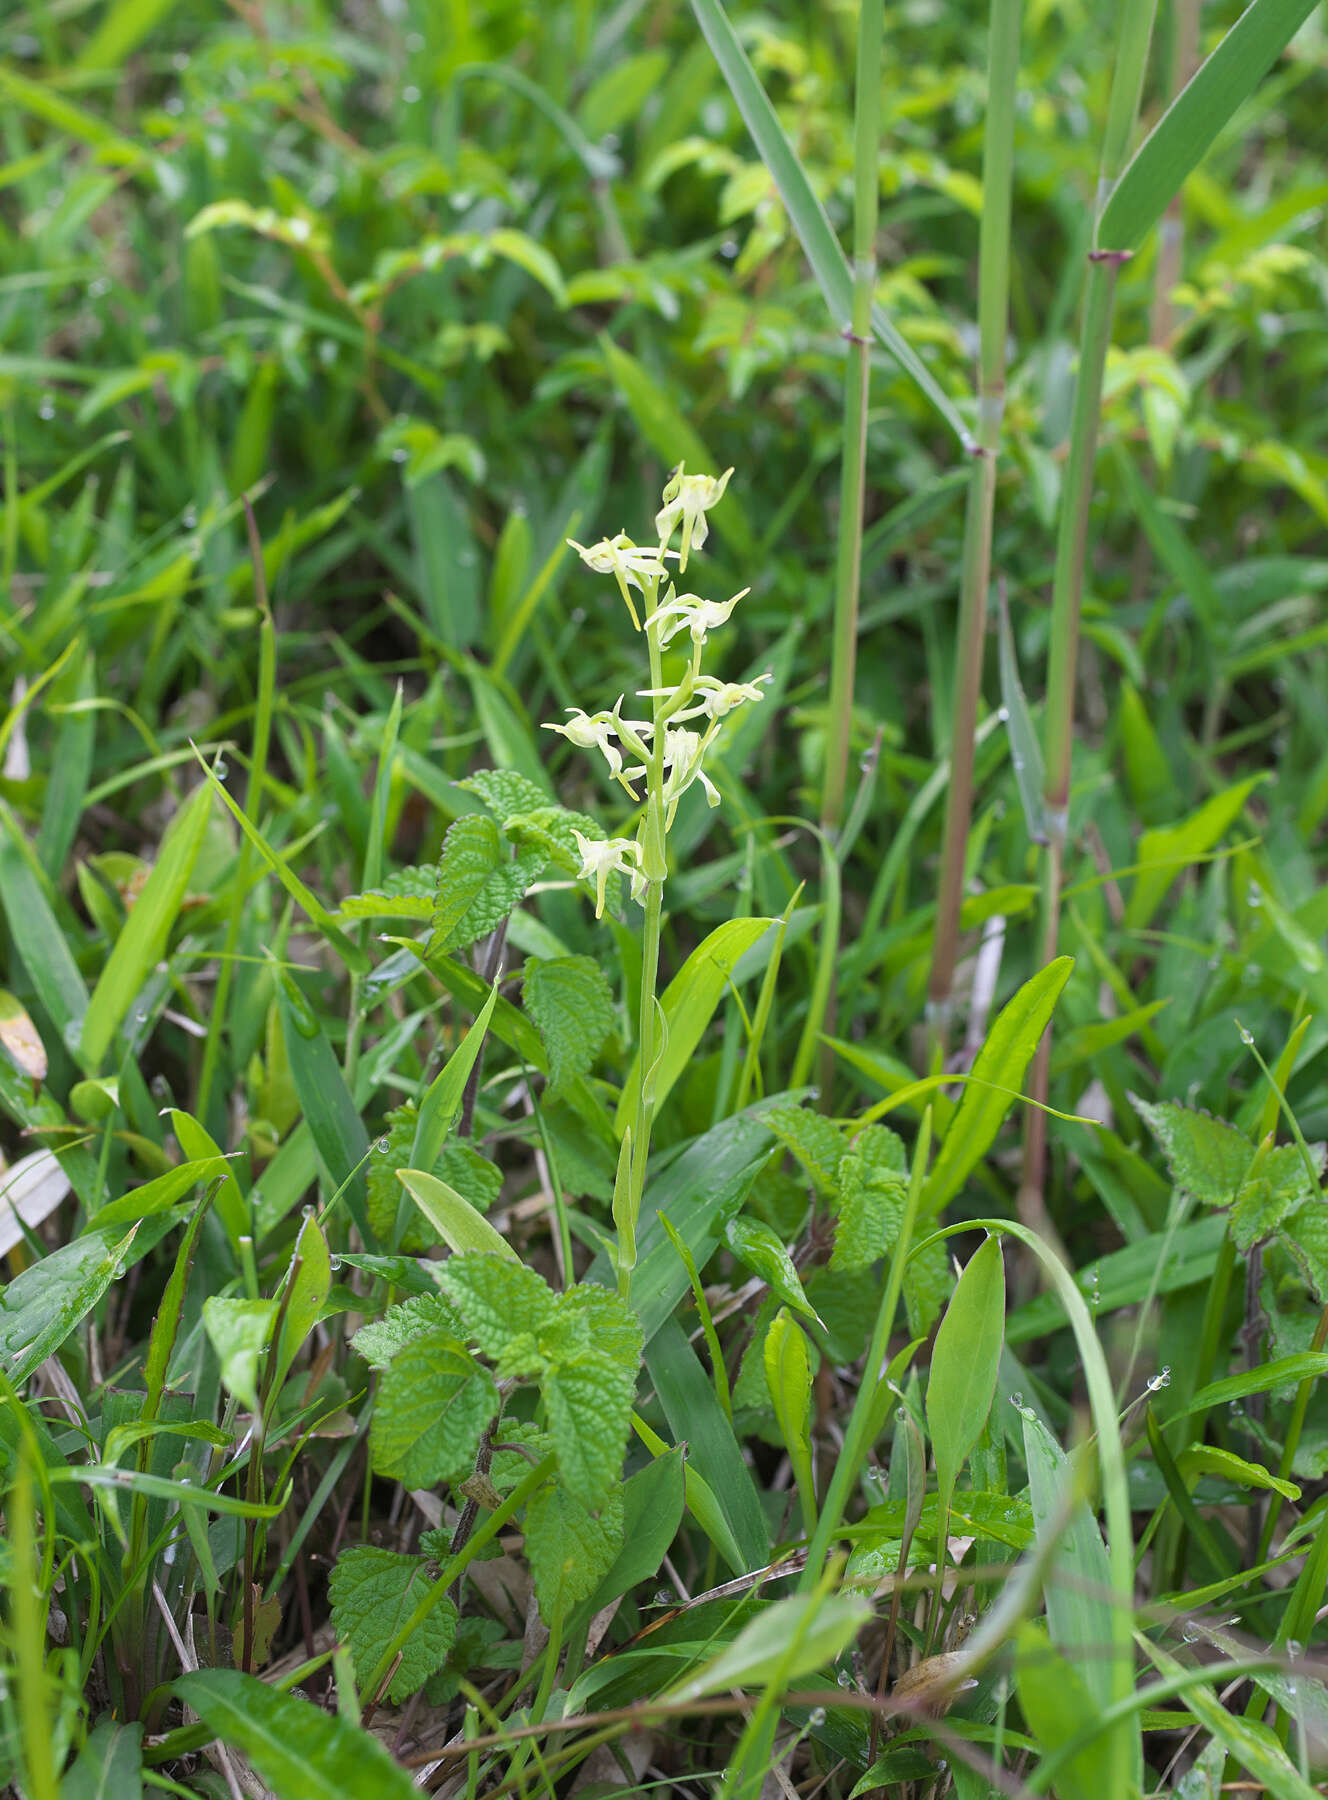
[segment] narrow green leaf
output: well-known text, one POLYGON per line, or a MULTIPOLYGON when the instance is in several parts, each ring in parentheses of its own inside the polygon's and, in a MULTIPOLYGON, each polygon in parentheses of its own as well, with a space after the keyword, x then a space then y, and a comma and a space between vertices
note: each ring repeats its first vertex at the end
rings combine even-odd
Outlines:
POLYGON ((924 1189, 922 1208, 924 1216, 938 1212, 958 1191, 996 1137, 1074 965, 1072 958, 1059 956, 1020 988, 996 1019, 973 1066, 972 1076, 949 1127, 924 1189))
POLYGON ((776 1419, 792 1464, 800 1495, 805 1531, 814 1532, 817 1518, 814 1470, 810 1434, 812 1372, 805 1335, 785 1309, 781 1309, 767 1330, 763 1351, 764 1367, 776 1419))
POLYGON ((103 1718, 96 1725, 60 1785, 60 1800, 140 1800, 143 1791, 141 1742, 143 1726, 137 1721, 130 1725, 119 1725, 111 1718, 103 1718))
POLYGON ((995 1391, 1003 1339, 1005 1292, 1004 1270, 1000 1242, 989 1235, 970 1260, 958 1282, 936 1335, 925 1401, 927 1421, 941 1494, 948 1496, 965 1461, 985 1426, 995 1391))
MULTIPOLYGON (((1019 1626, 1016 1638, 1015 1668, 1020 1704, 1029 1730, 1045 1753, 1058 1749, 1091 1725, 1100 1709, 1073 1665, 1058 1652, 1040 1626, 1027 1621, 1019 1626)), ((1100 1800, 1099 1745, 1095 1744, 1060 1763, 1056 1779, 1060 1800, 1100 1800)))
POLYGON ((623 1518, 621 1549, 590 1597, 589 1609, 593 1614, 634 1588, 656 1576, 680 1526, 686 1500, 682 1451, 663 1451, 628 1480, 622 1488, 623 1518))
POLYGON ((411 1152, 411 1162, 419 1168, 430 1171, 437 1161, 462 1106, 466 1085, 477 1062, 497 999, 499 985, 495 982, 481 1010, 442 1070, 429 1087, 421 1105, 411 1152))
POLYGON ((1109 251, 1133 251, 1161 216, 1172 199, 1314 9, 1317 0, 1253 0, 1173 102, 1127 164, 1100 216, 1098 246, 1109 251))
POLYGON ((1073 1499, 1067 1521, 1064 1517, 1065 1503, 1076 1478, 1070 1461, 1036 1416, 1024 1415, 1023 1430, 1031 1503, 1038 1532, 1045 1533, 1061 1523, 1061 1533, 1044 1582, 1048 1628, 1053 1642, 1098 1708, 1109 1705, 1114 1696, 1111 1657, 1113 1613, 1109 1559, 1096 1521, 1082 1497, 1073 1499))
POLYGON ((1253 790, 1266 778, 1260 773, 1213 796, 1188 819, 1176 825, 1147 831, 1140 839, 1136 861, 1139 866, 1126 910, 1125 926, 1135 931, 1149 925, 1171 884, 1188 868, 1214 848, 1239 816, 1253 790))
POLYGON ((685 1702, 737 1687, 761 1688, 777 1677, 788 1683, 798 1682, 830 1664, 852 1643, 873 1612, 869 1602, 857 1596, 812 1593, 776 1601, 761 1612, 719 1654, 693 1675, 666 1691, 667 1698, 685 1702))
POLYGON ((418 1791, 408 1775, 370 1734, 305 1700, 277 1690, 251 1676, 233 1670, 209 1669, 182 1676, 173 1685, 174 1692, 224 1741, 240 1751, 280 1800, 418 1800, 418 1791))
POLYGON ((150 971, 160 959, 187 892, 189 880, 205 837, 211 805, 211 787, 203 782, 169 826, 155 864, 124 925, 98 981, 84 1017, 81 1036, 82 1050, 90 1069, 98 1069, 150 971))
MULTIPOLYGON (((1206 1731, 1225 1746, 1232 1759, 1278 1800, 1319 1800, 1314 1789, 1291 1761, 1272 1729, 1229 1709, 1206 1685, 1185 1688, 1185 1704, 1206 1731)), ((1161 1673, 1168 1676, 1181 1675, 1184 1667, 1159 1645, 1143 1639, 1142 1647, 1161 1673)))
POLYGON ((194 1187, 230 1173, 230 1163, 220 1156, 209 1156, 177 1166, 97 1210, 90 1219, 85 1231, 97 1231, 143 1220, 182 1202, 194 1187))
POLYGON ((1219 1447, 1208 1445, 1195 1445, 1180 1454, 1176 1461, 1183 1475, 1211 1474, 1241 1486, 1276 1492, 1286 1499, 1296 1501, 1301 1497, 1301 1489, 1295 1483, 1278 1478, 1262 1467, 1219 1447))
POLYGON ((292 978, 283 970, 277 971, 276 996, 287 1057, 295 1088, 331 1193, 340 1192, 365 1243, 376 1248, 378 1241, 368 1225, 363 1166, 370 1153, 368 1136, 335 1054, 312 1010, 292 978))
POLYGON ((1040 740, 1034 725, 1019 675, 1017 658, 1007 599, 1002 588, 999 615, 999 664, 1002 702, 1005 711, 1012 763, 1029 836, 1034 845, 1048 843, 1045 801, 1045 770, 1040 740))

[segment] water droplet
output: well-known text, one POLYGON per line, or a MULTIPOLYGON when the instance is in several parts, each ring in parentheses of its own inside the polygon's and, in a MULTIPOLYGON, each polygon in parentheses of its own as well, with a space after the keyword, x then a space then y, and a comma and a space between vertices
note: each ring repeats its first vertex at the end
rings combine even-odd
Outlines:
POLYGON ((825 1709, 819 1706, 812 1709, 808 1716, 808 1725, 811 1730, 817 1730, 824 1726, 827 1717, 825 1709))
POLYGON ((661 1607, 668 1607, 672 1602, 672 1594, 670 1589, 666 1587, 662 1587, 655 1593, 654 1604, 661 1607))
POLYGON ((739 246, 736 240, 729 239, 724 241, 721 247, 721 254, 726 258, 731 259, 736 258, 739 252, 739 246))
POLYGON ((385 1136, 379 1138, 376 1142, 374 1147, 377 1153, 381 1154, 385 1154, 389 1153, 391 1148, 390 1139, 385 1136))
POLYGON ((38 407, 38 417, 44 421, 48 421, 55 417, 55 405, 49 396, 44 396, 38 407))
POLYGON ((1201 1635, 1198 1629, 1192 1622, 1187 1620, 1183 1626, 1181 1634, 1183 1642, 1191 1644, 1197 1642, 1201 1635))
POLYGON ((1254 1043, 1254 1039, 1252 1033, 1246 1028, 1242 1026, 1238 1027, 1241 1040, 1247 1047, 1253 1047, 1254 1043))
POLYGON ((405 463, 408 459, 408 451, 402 447, 398 447, 392 451, 391 456, 392 460, 397 463, 405 463))
POLYGON ((413 55, 425 49, 425 39, 421 33, 412 31, 406 35, 404 42, 406 50, 413 55))
POLYGON ((840 1670, 837 1676, 837 1684, 840 1688, 847 1689, 853 1687, 853 1678, 846 1670, 840 1670))
POLYGON ((1018 1410, 1022 1411, 1023 1407, 1023 1397, 1021 1391, 1017 1390, 1009 1395, 1010 1404, 1018 1410))
POLYGON ((179 96, 171 95, 164 103, 164 109, 167 114, 173 116, 178 116, 184 112, 184 102, 179 96))
POLYGON ((215 765, 214 770, 217 779, 224 782, 228 778, 229 770, 228 766, 224 759, 219 759, 215 765))
POLYGON ((1299 1658, 1304 1652, 1304 1645, 1298 1640, 1290 1639, 1285 1642, 1284 1648, 1287 1656, 1293 1660, 1299 1658))
POLYGON ((185 508, 182 517, 182 523, 186 529, 192 529, 196 526, 198 518, 197 509, 192 505, 185 508))
POLYGON ((171 64, 173 69, 178 72, 182 72, 189 67, 190 57, 188 53, 178 52, 171 57, 171 64))

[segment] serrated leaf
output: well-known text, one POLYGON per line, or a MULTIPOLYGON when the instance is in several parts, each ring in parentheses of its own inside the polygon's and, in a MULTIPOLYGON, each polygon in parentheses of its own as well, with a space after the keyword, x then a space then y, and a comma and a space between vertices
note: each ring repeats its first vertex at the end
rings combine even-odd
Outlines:
POLYGON ((408 1341, 393 1359, 381 1381, 370 1429, 370 1444, 374 1469, 413 1488, 429 1488, 444 1480, 454 1482, 471 1475, 481 1435, 499 1409, 499 1396, 492 1375, 469 1355, 449 1332, 434 1328, 408 1341))
POLYGON ((432 915, 437 884, 437 870, 429 866, 413 866, 390 873, 372 888, 343 899, 335 916, 340 921, 383 917, 429 919, 432 915))
POLYGON ((856 1148, 841 1158, 838 1169, 839 1207, 830 1269, 853 1274, 869 1267, 889 1251, 897 1235, 907 1192, 907 1175, 893 1171, 883 1172, 871 1166, 856 1148))
POLYGON ((1328 1304, 1328 1201, 1321 1195, 1310 1200, 1284 1222, 1283 1240, 1299 1265, 1321 1304, 1328 1304))
POLYGON ((525 966, 522 994, 524 1008, 539 1030, 548 1055, 551 1085, 556 1088, 573 1076, 589 1071, 613 1024, 613 997, 609 982, 600 965, 589 957, 577 955, 544 960, 531 957, 525 966))
POLYGON ((456 819, 444 838, 428 953, 431 958, 465 946, 495 930, 512 912, 544 864, 542 851, 513 854, 495 821, 482 814, 468 814, 456 819))
POLYGON ((1239 1130, 1205 1112, 1170 1101, 1147 1103, 1131 1094, 1131 1102, 1160 1145, 1175 1185, 1202 1203, 1213 1206, 1231 1205, 1239 1192, 1254 1155, 1253 1147, 1239 1130))
POLYGON ((824 1116, 801 1107, 773 1107, 763 1115, 761 1121, 797 1159, 807 1171, 816 1189, 824 1196, 833 1196, 837 1190, 837 1172, 846 1147, 844 1133, 824 1116))
POLYGON ((517 814, 536 812, 548 806, 548 794, 527 778, 514 769, 490 769, 479 771, 459 782, 458 786, 477 795, 500 822, 517 814))
POLYGON ((557 1312, 560 1325, 572 1320, 582 1327, 581 1347, 599 1350, 632 1369, 639 1366, 643 1348, 643 1335, 640 1321, 632 1308, 615 1294, 593 1283, 586 1282, 571 1288, 557 1298, 557 1312))
POLYGON ((763 1280, 778 1298, 795 1312, 821 1323, 817 1314, 806 1298, 799 1275, 783 1242, 770 1226, 747 1216, 740 1216, 725 1227, 725 1241, 742 1263, 763 1280))
POLYGON ((588 1350, 573 1362, 561 1364, 547 1373, 541 1384, 550 1429, 558 1456, 561 1479, 571 1494, 592 1510, 598 1507, 621 1477, 624 1450, 636 1384, 636 1371, 606 1353, 588 1350))
MULTIPOLYGON (((1298 1145, 1290 1144, 1273 1148, 1261 1157, 1241 1185, 1230 1215, 1230 1228, 1233 1241, 1239 1250, 1246 1253, 1258 1242, 1270 1236, 1312 1193, 1305 1164, 1298 1145)), ((1309 1147, 1318 1177, 1323 1175, 1325 1146, 1321 1143, 1309 1147)))
MULTIPOLYGON (((348 1645, 359 1680, 365 1679, 435 1579, 428 1557, 401 1554, 364 1544, 341 1551, 329 1580, 332 1620, 338 1639, 348 1645)), ((436 1604, 402 1647, 401 1658, 386 1693, 390 1702, 399 1703, 412 1696, 445 1661, 455 1639, 458 1614, 450 1598, 436 1604)))
POLYGON ((602 840, 605 834, 599 822, 586 814, 547 804, 536 810, 507 816, 503 822, 505 832, 518 850, 540 851, 547 860, 573 876, 579 876, 583 859, 576 841, 576 833, 592 841, 602 840))
POLYGON ((540 1611, 546 1623, 552 1624, 555 1615, 562 1617, 592 1594, 613 1564, 623 1541, 623 1497, 621 1487, 612 1488, 595 1514, 557 1483, 541 1489, 530 1501, 525 1516, 525 1548, 530 1564, 540 1611))
POLYGON ((185 1675, 172 1684, 173 1690, 220 1738, 240 1751, 279 1800, 418 1800, 418 1792, 407 1774, 371 1735, 337 1715, 235 1670, 209 1669, 185 1675))
POLYGON ((388 1309, 381 1318, 363 1326, 351 1338, 352 1347, 373 1368, 386 1369, 400 1350, 413 1340, 432 1331, 460 1339, 465 1334, 459 1316, 443 1295, 438 1293, 427 1293, 414 1296, 388 1309))
POLYGON ((439 1285, 460 1315, 468 1340, 475 1342, 485 1355, 498 1362, 515 1339, 522 1335, 534 1340, 556 1317, 555 1295, 537 1272, 516 1261, 491 1255, 468 1253, 451 1257, 439 1273, 439 1285))

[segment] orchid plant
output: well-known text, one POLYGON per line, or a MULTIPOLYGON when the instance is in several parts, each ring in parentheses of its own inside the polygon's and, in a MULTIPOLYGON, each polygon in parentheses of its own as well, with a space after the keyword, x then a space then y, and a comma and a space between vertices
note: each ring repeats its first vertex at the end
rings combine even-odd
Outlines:
POLYGON ((623 1134, 613 1198, 619 1292, 629 1296, 656 1099, 656 1077, 666 1038, 666 1024, 656 996, 668 837, 683 793, 699 782, 711 807, 721 798, 704 765, 726 718, 744 705, 760 701, 766 676, 749 683, 727 682, 703 671, 709 635, 726 624, 747 588, 719 603, 677 588, 675 577, 683 575, 693 554, 702 551, 709 533, 708 512, 721 500, 733 469, 720 476, 688 474, 680 463, 663 490, 654 544, 638 545, 624 531, 586 547, 569 540, 588 568, 614 577, 634 628, 645 636, 650 681, 634 697, 649 704, 649 718, 624 717, 625 694, 609 709, 590 714, 573 707, 566 722, 545 725, 578 747, 602 753, 611 775, 640 809, 636 834, 593 841, 577 833, 582 878, 594 883, 597 917, 604 915, 610 874, 626 876, 632 899, 643 907, 639 1066, 642 1072, 634 1119, 623 1134), (691 652, 679 680, 665 682, 664 651, 685 633, 691 652))

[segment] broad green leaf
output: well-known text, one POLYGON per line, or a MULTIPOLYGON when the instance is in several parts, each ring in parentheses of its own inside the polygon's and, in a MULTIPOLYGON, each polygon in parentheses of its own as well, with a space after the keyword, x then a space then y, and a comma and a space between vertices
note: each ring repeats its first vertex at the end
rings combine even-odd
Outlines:
POLYGON ((471 1475, 482 1433, 499 1409, 499 1396, 492 1376, 444 1329, 432 1328, 410 1339, 392 1360, 380 1383, 370 1428, 370 1446, 375 1470, 413 1489, 430 1489, 441 1481, 456 1482, 471 1475))
MULTIPOLYGON (((662 1106, 673 1086, 688 1067, 726 989, 737 961, 777 922, 763 918, 737 918, 720 925, 693 951, 660 998, 667 1036, 655 1078, 656 1106, 662 1106)), ((627 1075, 617 1109, 615 1125, 619 1138, 635 1117, 641 1081, 639 1052, 627 1075)))
POLYGON ((656 1576, 681 1524, 685 1503, 685 1484, 682 1451, 674 1450, 655 1455, 652 1461, 627 1480, 622 1489, 623 1517, 622 1548, 589 1599, 592 1613, 656 1576))
POLYGON ((1328 1375, 1328 1352, 1303 1352, 1262 1364, 1258 1367, 1207 1385, 1194 1394, 1184 1411, 1189 1413, 1222 1407, 1255 1393, 1261 1393, 1295 1385, 1303 1380, 1328 1375))
POLYGON ((391 1307, 379 1319, 361 1327, 351 1339, 352 1347, 374 1368, 385 1369, 406 1344, 431 1331, 441 1332, 445 1336, 459 1339, 465 1336, 460 1318, 450 1304, 439 1292, 413 1295, 405 1301, 391 1307))
MULTIPOLYGON (((1017 1629, 1015 1667, 1020 1705, 1029 1730, 1044 1752, 1054 1751, 1092 1725, 1101 1709, 1073 1665, 1058 1652, 1041 1626, 1025 1620, 1017 1629)), ((1058 1766, 1056 1792, 1065 1800, 1101 1800, 1100 1744, 1092 1744, 1058 1766)))
POLYGON ((330 1293, 332 1274, 328 1245, 314 1213, 310 1211, 304 1220, 291 1258, 291 1272, 271 1390, 278 1393, 297 1355, 321 1315, 330 1293))
POLYGON ((516 1253, 507 1242, 468 1201, 442 1180, 424 1171, 411 1169, 397 1171, 397 1178, 433 1228, 455 1253, 478 1252, 514 1263, 519 1262, 516 1253))
POLYGON ((217 1154, 179 1165, 97 1210, 86 1229, 98 1230, 137 1222, 169 1209, 183 1201, 197 1185, 231 1173, 231 1162, 217 1154))
POLYGON ((541 1614, 550 1625, 593 1593, 613 1564, 623 1542, 623 1489, 614 1487, 594 1514, 558 1484, 548 1484, 532 1498, 525 1513, 524 1538, 541 1614))
POLYGON ((580 955, 544 960, 532 957, 525 965, 522 993, 524 1009, 539 1029, 548 1056, 551 1086, 558 1087, 568 1076, 588 1073, 613 1025, 614 1011, 612 990, 601 966, 589 957, 580 955))
POLYGON ((1111 251, 1134 251, 1173 198, 1315 8, 1315 0, 1252 0, 1147 136, 1121 174, 1100 216, 1098 246, 1111 251))
MULTIPOLYGON (((847 330, 852 320, 852 273, 820 201, 719 0, 692 0, 694 13, 760 155, 775 182, 831 316, 832 329, 837 333, 847 330)), ((918 386, 967 449, 972 439, 958 412, 919 357, 879 306, 872 309, 872 327, 891 355, 918 386)))
POLYGON ((781 1309, 766 1331, 763 1349, 764 1368, 776 1421, 789 1454, 802 1500, 805 1527, 813 1531, 816 1517, 814 1468, 810 1436, 812 1372, 806 1337, 785 1309, 781 1309))
POLYGON ((494 1010, 498 989, 496 981, 483 1006, 444 1067, 429 1087, 421 1104, 410 1162, 416 1168, 429 1170, 433 1168, 462 1109, 466 1085, 477 1063, 494 1010))
POLYGON ((1149 925, 1171 884, 1188 868, 1212 851, 1239 816, 1251 793, 1265 777, 1258 774, 1212 797, 1187 820, 1173 826, 1149 830, 1139 840, 1136 861, 1139 866, 1126 910, 1125 928, 1137 931, 1149 925))
POLYGON ((1003 1340, 1005 1293, 1004 1269, 1000 1242, 989 1235, 964 1268, 936 1335, 926 1393, 926 1415, 941 1495, 951 1493, 959 1472, 986 1424, 995 1390, 1003 1340))
POLYGON ((187 892, 189 880, 203 843, 211 809, 211 784, 204 781, 185 804, 167 829, 155 864, 120 933, 90 999, 82 1024, 81 1047, 89 1069, 97 1070, 151 970, 161 958, 187 892))
POLYGON ((1160 1145, 1175 1186, 1209 1206, 1230 1206, 1240 1191, 1255 1153, 1247 1138, 1235 1128, 1205 1112, 1170 1101, 1147 1103, 1131 1095, 1133 1105, 1160 1145))
POLYGON ((474 812, 458 818, 448 830, 443 845, 428 953, 432 958, 465 946, 495 930, 508 916, 539 873, 545 859, 541 851, 528 851, 515 856, 494 820, 474 812))
POLYGON ((269 1345, 279 1305, 272 1299, 248 1299, 224 1296, 210 1296, 203 1302, 203 1323, 218 1356, 223 1383, 251 1413, 259 1411, 258 1366, 269 1345))
POLYGON ((1054 1644, 1098 1707, 1109 1705, 1114 1696, 1111 1664, 1112 1620, 1111 1577, 1107 1553, 1096 1521, 1082 1497, 1072 1500, 1068 1519, 1063 1515, 1067 1496, 1075 1481, 1075 1472, 1068 1458, 1037 1417, 1026 1413, 1022 1425, 1033 1515, 1040 1534, 1059 1528, 1059 1537, 1044 1583, 1048 1628, 1054 1644))
POLYGON ((859 1597, 842 1594, 794 1596, 771 1603, 714 1658, 665 1693, 670 1700, 685 1702, 737 1687, 760 1688, 778 1678, 789 1684, 799 1683, 834 1661, 852 1642, 872 1615, 871 1605, 859 1597))
POLYGON ((1056 958, 1022 986, 997 1016, 972 1067, 973 1080, 967 1084, 924 1188, 921 1209, 924 1216, 939 1212, 957 1193, 994 1140, 1018 1090, 1074 965, 1071 957, 1056 958))
POLYGON ((1155 1015, 1171 1003, 1167 996, 1117 1016, 1073 1029, 1059 1037, 1054 1043, 1051 1065, 1052 1080, 1083 1063, 1094 1063, 1106 1050, 1126 1041, 1148 1024, 1155 1015))
POLYGON ((0 1356, 5 1360, 5 1371, 12 1385, 19 1388, 33 1370, 60 1348, 118 1276, 138 1229, 137 1225, 118 1241, 96 1230, 58 1248, 8 1282, 0 1293, 0 1356))
POLYGON ((78 1036, 88 1005, 88 992, 65 935, 60 926, 16 820, 5 807, 0 813, 4 830, 0 838, 0 897, 12 938, 44 1009, 67 1042, 78 1036))
POLYGON ((522 1264, 505 1245, 505 1254, 458 1254, 444 1264, 438 1274, 439 1285, 461 1318, 468 1340, 475 1342, 486 1356, 499 1362, 516 1339, 528 1339, 532 1350, 538 1335, 552 1327, 557 1311, 555 1295, 538 1273, 522 1264))
POLYGON ((741 1561, 734 1571, 739 1574, 762 1567, 769 1560, 770 1532, 752 1475, 729 1421, 716 1399, 714 1388, 681 1326, 671 1313, 647 1342, 646 1366, 677 1444, 687 1444, 689 1474, 694 1468, 719 1506, 741 1561))
MULTIPOLYGON (((237 1181, 233 1165, 226 1163, 223 1177, 217 1189, 214 1206, 234 1247, 239 1237, 250 1230, 248 1205, 237 1181)), ((170 1109, 168 1116, 179 1146, 186 1158, 194 1162, 222 1158, 222 1152, 212 1137, 192 1115, 179 1109, 170 1109)))
POLYGON ((141 1741, 143 1728, 140 1722, 124 1725, 103 1717, 93 1729, 74 1763, 62 1779, 59 1792, 61 1800, 140 1800, 143 1791, 141 1741))
POLYGON ((541 1381, 550 1432, 557 1452, 560 1477, 570 1494, 591 1510, 598 1509, 621 1478, 624 1451, 636 1385, 636 1369, 605 1352, 586 1350, 573 1360, 554 1365, 541 1381))
MULTIPOLYGON (((372 1545, 355 1545, 340 1552, 328 1582, 332 1621, 338 1639, 349 1647, 358 1679, 364 1681, 437 1576, 428 1557, 395 1553, 372 1545)), ((437 1603, 401 1648, 401 1658, 387 1689, 387 1699, 395 1705, 407 1700, 444 1663, 456 1637, 457 1613, 450 1598, 437 1603)))
POLYGON ((796 1267, 778 1234, 765 1222, 741 1215, 725 1228, 725 1241, 738 1259, 763 1280, 784 1304, 804 1317, 823 1323, 806 1297, 796 1267))
POLYGON ((1289 1501, 1299 1500, 1302 1491, 1296 1484, 1276 1477, 1266 1469, 1219 1447, 1208 1445, 1194 1445, 1182 1452, 1176 1460, 1183 1475, 1211 1474, 1241 1486, 1276 1492, 1289 1501))
POLYGON ((209 1669, 178 1677, 172 1690, 225 1742, 240 1751, 280 1800, 418 1800, 419 1789, 374 1737, 334 1713, 233 1670, 209 1669))

